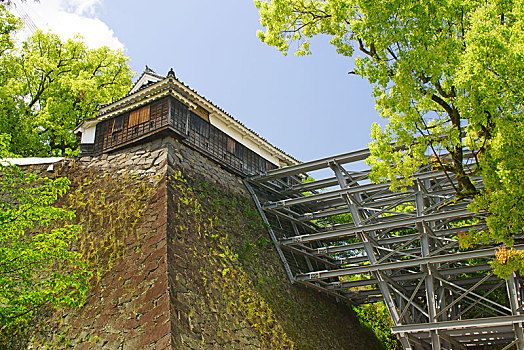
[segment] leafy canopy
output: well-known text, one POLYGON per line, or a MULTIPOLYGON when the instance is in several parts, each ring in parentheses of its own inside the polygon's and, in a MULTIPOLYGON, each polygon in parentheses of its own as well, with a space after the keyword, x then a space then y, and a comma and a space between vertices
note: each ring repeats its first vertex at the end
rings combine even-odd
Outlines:
POLYGON ((22 342, 39 316, 45 310, 82 305, 93 272, 88 268, 85 257, 73 246, 78 240, 81 226, 69 224, 74 217, 73 211, 54 205, 58 198, 63 196, 69 188, 70 181, 65 178, 52 179, 31 173, 22 172, 19 168, 6 164, 5 159, 14 155, 40 155, 63 154, 76 148, 76 139, 71 132, 82 118, 94 116, 99 103, 109 102, 123 95, 129 88, 131 72, 122 53, 104 48, 90 50, 79 40, 62 41, 55 35, 38 31, 21 45, 15 45, 13 35, 22 23, 13 16, 0 3, 0 251, 0 348, 17 346, 13 342, 22 342))
POLYGON ((385 350, 399 350, 403 348, 400 343, 396 338, 396 336, 391 333, 391 328, 393 324, 387 308, 382 301, 376 303, 359 305, 359 306, 353 308, 359 321, 366 327, 370 329, 380 341, 385 350))
POLYGON ((11 134, 11 151, 17 154, 27 156, 63 155, 77 148, 77 141, 72 132, 82 119, 95 116, 99 104, 110 102, 124 95, 130 87, 132 73, 127 64, 128 59, 118 50, 112 50, 107 47, 96 49, 90 49, 79 39, 63 41, 55 34, 38 31, 18 47, 13 46, 13 34, 20 23, 0 5, 0 133, 11 134))
POLYGON ((488 219, 489 232, 481 235, 484 240, 495 240, 511 246, 515 235, 521 234, 524 226, 524 123, 522 111, 524 98, 524 0, 426 0, 422 1, 392 0, 255 0, 265 32, 257 33, 262 41, 287 54, 291 42, 300 42, 296 54, 309 54, 310 39, 320 34, 329 36, 338 53, 349 57, 356 56, 354 73, 366 78, 373 85, 377 111, 390 122, 382 130, 376 123, 372 128, 371 156, 368 160, 374 181, 391 180, 392 189, 412 185, 410 176, 419 165, 433 162, 452 179, 456 179, 454 186, 458 195, 476 199, 472 209, 486 210, 492 214, 488 219), (483 190, 471 180, 472 175, 482 175, 484 183, 483 190))
MULTIPOLYGON (((0 347, 5 346, 9 347, 9 342, 18 337, 25 337, 23 333, 34 319, 36 314, 44 309, 77 306, 83 302, 92 272, 87 269, 80 254, 71 248, 81 228, 79 225, 63 224, 74 217, 73 211, 53 206, 57 199, 65 194, 69 187, 69 181, 65 178, 50 179, 30 173, 21 172, 20 168, 4 163, 0 167, 0 330, 0 347)), ((0 135, 0 159, 4 159, 9 155, 7 151, 9 138, 5 135, 0 135)))

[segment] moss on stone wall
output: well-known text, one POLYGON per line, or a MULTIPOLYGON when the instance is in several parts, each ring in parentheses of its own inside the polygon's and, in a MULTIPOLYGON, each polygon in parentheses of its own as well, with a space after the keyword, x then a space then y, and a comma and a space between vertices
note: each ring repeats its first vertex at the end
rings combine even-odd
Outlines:
POLYGON ((169 270, 172 280, 172 299, 176 300, 173 311, 174 321, 173 336, 178 348, 199 349, 221 348, 226 349, 262 348, 267 349, 380 349, 381 346, 371 332, 361 327, 351 308, 315 291, 292 285, 287 279, 280 261, 258 214, 249 198, 229 193, 220 187, 198 179, 186 181, 180 173, 175 173, 170 182, 173 211, 168 214, 168 233, 173 260, 169 270))
POLYGON ((154 301, 158 306, 160 295, 166 295, 163 309, 155 313, 164 316, 164 323, 169 321, 169 310, 167 294, 167 267, 162 268, 159 261, 161 255, 165 261, 165 229, 158 238, 157 223, 163 219, 165 225, 165 198, 158 198, 162 187, 161 178, 153 174, 140 174, 125 171, 114 172, 63 167, 60 174, 71 179, 71 188, 60 203, 76 212, 75 223, 80 223, 83 229, 74 248, 81 251, 93 272, 90 289, 84 306, 79 309, 70 309, 52 313, 48 312, 32 333, 31 346, 38 349, 113 349, 124 348, 133 349, 144 348, 143 339, 154 345, 158 338, 151 341, 146 336, 154 325, 147 331, 147 323, 138 321, 150 312, 154 301), (163 279, 165 284, 158 296, 151 293, 157 282, 159 287, 163 279), (158 248, 164 236, 164 251, 158 248), (163 272, 165 277, 156 277, 163 272))
POLYGON ((66 310, 47 319, 47 332, 34 337, 34 348, 121 349, 381 349, 379 342, 369 330, 361 326, 350 307, 328 296, 289 282, 267 231, 239 178, 225 171, 216 164, 173 139, 167 138, 97 158, 81 159, 77 168, 70 162, 59 173, 74 181, 65 203, 77 212, 77 221, 83 225, 84 233, 77 245, 89 261, 96 275, 84 306, 79 310, 66 310))
POLYGON ((126 171, 115 174, 108 171, 100 172, 90 172, 76 171, 68 175, 71 181, 71 190, 66 194, 65 205, 76 213, 75 222, 82 224, 82 232, 76 246, 98 278, 105 272, 110 269, 116 260, 126 253, 125 239, 132 235, 138 240, 138 229, 142 223, 147 201, 152 197, 157 188, 155 184, 159 181, 159 177, 154 175, 142 175, 126 171))
POLYGON ((181 323, 179 329, 190 330, 181 334, 179 345, 196 349, 213 347, 234 348, 259 347, 278 349, 290 349, 294 346, 276 320, 275 316, 242 267, 239 257, 230 244, 229 234, 242 234, 235 208, 241 203, 221 202, 226 198, 211 197, 209 189, 205 185, 193 187, 177 172, 169 182, 172 190, 173 210, 170 215, 174 232, 171 243, 175 252, 181 243, 186 256, 174 260, 174 298, 185 305, 187 309, 175 310, 175 316, 184 313, 182 321, 175 319, 175 323, 181 323), (230 208, 229 212, 221 216, 220 208, 230 208), (186 285, 181 288, 180 280, 186 280, 186 285), (196 284, 191 286, 187 284, 188 279, 196 284))

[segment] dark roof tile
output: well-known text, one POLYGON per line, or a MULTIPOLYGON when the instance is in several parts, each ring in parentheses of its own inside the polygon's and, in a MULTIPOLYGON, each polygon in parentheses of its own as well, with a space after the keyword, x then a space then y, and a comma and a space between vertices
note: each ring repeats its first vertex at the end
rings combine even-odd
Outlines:
MULTIPOLYGON (((195 94, 203 98, 213 106, 248 130, 261 139, 274 147, 279 151, 296 161, 299 162, 298 160, 281 149, 277 147, 272 144, 266 139, 253 130, 249 128, 230 114, 204 96, 198 93, 198 92, 187 85, 179 79, 174 77, 174 73, 168 76, 172 77, 181 84, 195 94)), ((146 69, 144 71, 137 80, 133 86, 134 87, 142 77, 144 75, 147 73, 155 76, 161 79, 167 78, 158 74, 152 70, 146 65, 146 69)), ((117 102, 133 94, 129 93, 124 96, 110 103, 103 104, 99 105, 99 108, 102 108, 117 102)), ((160 80, 159 82, 149 83, 140 88, 137 92, 143 88, 148 87, 161 82, 160 80)))

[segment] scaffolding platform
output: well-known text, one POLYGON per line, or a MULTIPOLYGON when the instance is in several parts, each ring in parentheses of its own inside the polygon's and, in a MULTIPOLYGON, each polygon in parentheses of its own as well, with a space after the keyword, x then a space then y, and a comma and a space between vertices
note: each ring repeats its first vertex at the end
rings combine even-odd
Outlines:
MULTIPOLYGON (((373 183, 369 178, 370 171, 363 162, 369 155, 369 149, 357 151, 267 171, 267 173, 246 178, 244 182, 251 193, 292 283, 299 283, 331 295, 354 305, 383 301, 389 310, 393 323, 392 329, 405 349, 459 349, 497 345, 504 349, 514 348, 524 350, 522 280, 517 273, 506 281, 494 275, 489 263, 494 258, 496 246, 480 245, 472 249, 462 249, 457 238, 470 230, 486 230, 485 215, 468 211, 471 199, 457 197, 454 187, 456 178, 430 165, 423 166, 412 176, 414 184, 395 193, 390 190, 390 183, 373 183), (321 173, 321 178, 312 179, 307 176, 312 172, 321 173)), ((482 187, 482 178, 473 177, 478 189, 482 187)), ((514 248, 524 249, 524 245, 514 248)))

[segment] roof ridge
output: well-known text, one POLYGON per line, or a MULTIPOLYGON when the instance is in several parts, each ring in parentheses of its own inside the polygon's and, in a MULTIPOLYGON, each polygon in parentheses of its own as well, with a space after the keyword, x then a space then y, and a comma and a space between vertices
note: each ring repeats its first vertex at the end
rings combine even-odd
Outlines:
MULTIPOLYGON (((130 90, 131 92, 140 80, 146 73, 154 76, 163 80, 155 82, 146 86, 147 87, 161 83, 167 79, 172 79, 180 84, 185 88, 196 95, 204 100, 212 106, 247 130, 262 140, 278 151, 287 156, 297 162, 301 162, 289 154, 278 147, 274 145, 255 131, 249 128, 243 123, 239 120, 234 117, 229 113, 204 96, 194 89, 187 85, 182 81, 176 77, 172 68, 171 69, 166 76, 159 75, 146 65, 146 68, 142 74, 130 90)), ((103 108, 110 105, 118 102, 142 90, 138 88, 138 90, 132 93, 128 92, 127 94, 120 98, 116 100, 109 103, 99 105, 99 109, 103 108)), ((96 117, 100 116, 99 112, 96 117)))

